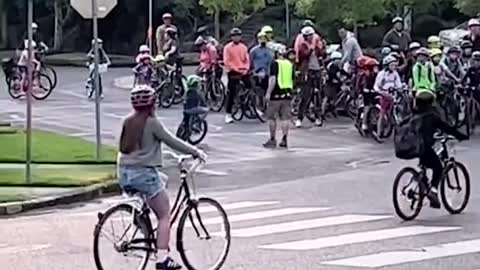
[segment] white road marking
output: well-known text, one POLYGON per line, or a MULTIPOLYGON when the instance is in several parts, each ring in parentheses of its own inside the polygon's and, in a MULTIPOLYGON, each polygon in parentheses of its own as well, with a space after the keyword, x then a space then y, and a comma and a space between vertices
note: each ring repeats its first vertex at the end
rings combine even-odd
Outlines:
POLYGON ((329 261, 322 263, 330 265, 358 267, 371 268, 377 268, 395 265, 439 258, 466 254, 480 252, 480 239, 474 239, 476 240, 463 241, 432 246, 424 247, 416 250, 402 251, 385 252, 369 255, 347 258, 339 260, 329 261))
POLYGON ((196 173, 199 173, 212 176, 227 176, 228 174, 228 173, 220 171, 211 170, 207 169, 200 169, 196 171, 198 172, 196 173))
POLYGON ((18 246, 6 247, 0 248, 0 254, 12 254, 26 252, 24 253, 29 252, 41 250, 51 247, 52 246, 48 244, 45 244, 41 245, 36 245, 18 246))
MULTIPOLYGON (((275 205, 281 203, 278 201, 239 201, 241 202, 237 202, 228 204, 222 204, 222 208, 226 210, 234 210, 246 208, 275 205)), ((216 208, 212 207, 204 207, 200 208, 199 208, 201 213, 205 213, 216 212, 216 208)))
POLYGON ((450 231, 458 230, 462 227, 445 227, 423 226, 408 226, 410 227, 405 227, 389 229, 370 231, 356 233, 352 233, 328 237, 319 238, 310 240, 306 240, 296 241, 260 246, 260 248, 265 249, 288 250, 309 250, 340 246, 344 245, 391 239, 417 235, 427 234, 450 231))
POLYGON ((253 227, 234 230, 232 230, 232 236, 237 237, 250 237, 266 235, 295 231, 317 228, 340 225, 375 221, 387 219, 391 218, 393 216, 381 215, 343 215, 339 216, 335 216, 323 218, 304 220, 260 226, 253 227))
MULTIPOLYGON (((328 210, 331 208, 318 207, 314 208, 306 207, 293 207, 289 208, 286 208, 270 210, 234 215, 228 216, 228 218, 231 223, 234 222, 246 221, 262 219, 274 217, 306 213, 324 211, 328 210)), ((221 224, 223 221, 221 217, 216 217, 214 218, 208 218, 202 220, 203 224, 207 225, 216 224, 221 224)))

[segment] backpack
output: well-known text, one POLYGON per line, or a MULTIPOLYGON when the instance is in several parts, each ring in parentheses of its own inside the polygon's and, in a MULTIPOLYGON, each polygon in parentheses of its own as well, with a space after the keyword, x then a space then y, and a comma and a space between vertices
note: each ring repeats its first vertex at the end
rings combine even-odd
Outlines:
POLYGON ((398 158, 408 160, 420 157, 421 154, 423 154, 425 147, 425 143, 422 135, 420 131, 422 125, 422 121, 423 115, 411 115, 399 123, 399 125, 395 128, 394 137, 394 142, 395 156, 398 158))

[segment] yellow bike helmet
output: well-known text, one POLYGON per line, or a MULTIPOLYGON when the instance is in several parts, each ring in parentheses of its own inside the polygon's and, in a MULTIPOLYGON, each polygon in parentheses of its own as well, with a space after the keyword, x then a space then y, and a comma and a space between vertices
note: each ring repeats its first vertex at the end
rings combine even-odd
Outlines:
POLYGON ((159 54, 154 58, 154 62, 161 63, 159 62, 164 62, 165 60, 165 58, 163 54, 159 54))
POLYGON ((428 46, 429 49, 433 49, 435 48, 440 49, 442 48, 442 44, 440 39, 441 38, 435 35, 434 36, 430 36, 427 40, 428 46))
POLYGON ((267 25, 263 26, 260 32, 267 33, 273 33, 273 28, 271 26, 267 25))
POLYGON ((436 57, 437 56, 441 56, 443 55, 443 51, 442 50, 437 48, 432 48, 434 49, 430 49, 429 54, 430 58, 436 57))

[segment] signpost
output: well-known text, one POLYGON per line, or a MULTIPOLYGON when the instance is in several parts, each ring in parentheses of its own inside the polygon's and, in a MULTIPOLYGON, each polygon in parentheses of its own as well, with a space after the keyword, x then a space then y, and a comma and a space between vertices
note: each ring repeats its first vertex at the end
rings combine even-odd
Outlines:
POLYGON ((153 39, 155 35, 154 36, 153 23, 153 0, 148 0, 149 2, 149 26, 150 36, 148 40, 149 44, 148 45, 152 53, 153 53, 153 39))
POLYGON ((98 18, 105 18, 108 14, 117 4, 117 0, 69 0, 72 6, 83 18, 88 19, 93 19, 93 33, 95 62, 94 66, 95 86, 95 100, 96 122, 96 158, 99 162, 101 158, 100 148, 101 150, 101 136, 100 113, 99 71, 99 59, 98 36, 98 18))
POLYGON ((31 139, 32 113, 31 106, 33 83, 33 48, 32 44, 33 36, 33 31, 32 27, 33 21, 33 0, 28 0, 27 12, 28 34, 28 87, 26 95, 27 95, 27 104, 26 131, 26 172, 25 170, 26 181, 29 185, 31 182, 31 139))

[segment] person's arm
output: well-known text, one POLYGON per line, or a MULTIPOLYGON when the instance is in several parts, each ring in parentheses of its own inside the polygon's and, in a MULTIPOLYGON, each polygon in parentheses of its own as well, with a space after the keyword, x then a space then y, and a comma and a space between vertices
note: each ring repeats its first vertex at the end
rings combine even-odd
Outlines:
POLYGON ((250 58, 252 62, 252 65, 250 65, 250 70, 254 72, 256 72, 254 64, 256 57, 256 49, 257 47, 256 46, 254 47, 250 50, 250 58))
POLYGON ((251 62, 250 60, 250 57, 248 51, 248 49, 245 45, 244 49, 245 59, 245 65, 247 68, 247 72, 250 68, 251 62))
POLYGON ((435 69, 433 65, 433 64, 430 63, 430 79, 431 77, 430 86, 430 90, 432 90, 432 91, 436 89, 437 82, 436 75, 434 69, 435 69))
POLYGON ((446 76, 451 79, 457 81, 458 79, 449 68, 447 64, 445 63, 446 59, 442 60, 440 64, 441 68, 445 71, 446 76))
POLYGON ((106 62, 107 66, 110 66, 111 65, 111 61, 110 58, 104 49, 102 48, 101 50, 106 62))
POLYGON ((271 96, 272 93, 275 87, 276 81, 277 80, 276 77, 278 73, 278 64, 275 62, 273 62, 271 67, 269 75, 268 86, 265 97, 267 101, 270 100, 271 96))
POLYGON ((383 78, 385 73, 384 71, 380 71, 377 76, 375 80, 374 87, 374 91, 379 92, 381 92, 383 87, 382 84, 381 86, 383 80, 384 80, 383 78))
POLYGON ((353 38, 349 38, 344 44, 344 48, 342 48, 344 56, 343 56, 341 64, 343 65, 348 62, 350 62, 351 58, 352 58, 352 54, 353 46, 355 45, 353 40, 351 39, 353 38))
POLYGON ((392 40, 392 31, 388 31, 385 35, 382 42, 382 46, 385 47, 390 46, 395 43, 392 40))
POLYGON ((401 90, 402 88, 402 83, 401 78, 398 72, 396 72, 395 77, 395 89, 397 90, 401 90))
POLYGON ((154 135, 156 139, 165 143, 166 145, 175 150, 181 152, 185 154, 190 154, 195 156, 199 156, 199 151, 194 147, 178 139, 171 134, 158 119, 154 118, 152 119, 148 119, 147 122, 153 125, 153 129, 154 135))
POLYGON ((156 35, 157 51, 160 52, 158 53, 163 52, 163 41, 164 35, 163 31, 162 26, 159 26, 156 31, 156 35))
POLYGON ((231 57, 229 52, 230 48, 229 44, 228 44, 224 47, 223 52, 223 59, 224 65, 227 69, 228 71, 232 71, 231 61, 231 57))
POLYGON ((464 140, 468 139, 468 136, 458 131, 455 127, 451 126, 440 118, 439 116, 434 114, 433 116, 432 114, 432 120, 434 124, 434 127, 438 129, 442 132, 456 137, 459 140, 464 140))

